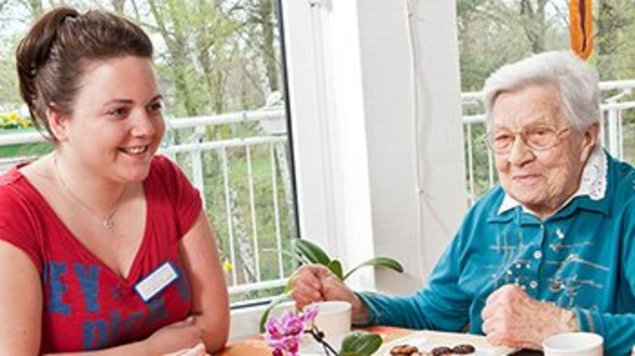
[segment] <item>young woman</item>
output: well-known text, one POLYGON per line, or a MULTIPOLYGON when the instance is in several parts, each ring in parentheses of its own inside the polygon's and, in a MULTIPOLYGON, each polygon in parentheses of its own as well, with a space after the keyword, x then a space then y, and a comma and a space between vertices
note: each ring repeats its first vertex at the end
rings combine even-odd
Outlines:
POLYGON ((17 49, 17 63, 21 93, 30 110, 35 125, 54 145, 54 152, 33 162, 19 165, 0 178, 0 341, 0 354, 23 355, 94 350, 98 354, 159 355, 188 350, 217 351, 226 343, 229 321, 228 298, 215 244, 214 233, 203 211, 199 194, 176 165, 163 156, 154 156, 165 130, 162 114, 162 98, 152 64, 153 47, 148 37, 138 26, 114 14, 97 10, 80 13, 73 8, 61 7, 49 11, 32 27, 17 49))

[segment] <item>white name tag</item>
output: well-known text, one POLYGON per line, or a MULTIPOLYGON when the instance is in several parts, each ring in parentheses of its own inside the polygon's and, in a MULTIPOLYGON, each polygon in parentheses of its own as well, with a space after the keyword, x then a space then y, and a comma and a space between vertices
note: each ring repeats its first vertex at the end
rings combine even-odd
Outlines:
POLYGON ((156 269, 138 283, 135 285, 135 289, 145 303, 146 302, 163 290, 167 286, 178 278, 178 274, 174 268, 169 262, 166 262, 156 269))

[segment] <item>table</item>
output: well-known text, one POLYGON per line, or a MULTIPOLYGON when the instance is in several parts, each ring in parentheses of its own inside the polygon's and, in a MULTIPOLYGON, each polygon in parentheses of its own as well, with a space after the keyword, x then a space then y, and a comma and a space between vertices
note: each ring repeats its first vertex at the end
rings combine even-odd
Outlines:
MULTIPOLYGON (((268 347, 262 336, 258 335, 257 336, 236 342, 230 342, 226 348, 217 355, 222 356, 243 356, 247 355, 252 356, 271 356, 271 348, 268 347)), ((381 335, 385 342, 389 342, 410 334, 414 331, 413 330, 390 327, 375 326, 373 327, 364 328, 363 330, 373 333, 381 335)))
MULTIPOLYGON (((418 331, 400 328, 383 326, 372 326, 362 330, 381 335, 385 344, 400 338, 410 336, 416 333, 422 333, 431 344, 445 344, 450 345, 460 343, 467 343, 492 349, 500 350, 501 354, 507 353, 504 348, 495 348, 488 344, 483 336, 472 335, 468 334, 428 331, 418 331)), ((271 356, 271 350, 266 344, 265 340, 259 335, 250 338, 235 342, 231 342, 225 349, 218 354, 220 356, 271 356)), ((517 356, 529 356, 542 355, 542 352, 522 350, 511 354, 517 356)))

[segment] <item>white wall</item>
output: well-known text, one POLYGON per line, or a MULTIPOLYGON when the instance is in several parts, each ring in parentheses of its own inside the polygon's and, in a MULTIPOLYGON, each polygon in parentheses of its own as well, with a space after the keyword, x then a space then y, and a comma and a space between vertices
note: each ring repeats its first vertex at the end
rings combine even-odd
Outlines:
MULTIPOLYGON (((403 276, 368 270, 350 282, 351 286, 393 293, 410 293, 421 287, 428 272, 457 228, 466 207, 455 3, 451 0, 282 0, 283 12, 300 223, 302 236, 318 242, 349 267, 371 257, 382 255, 395 257, 404 264, 407 273, 403 276)), ((232 337, 249 334, 248 312, 233 317, 232 337)))
MULTIPOLYGON (((359 0, 320 1, 313 7, 303 0, 283 1, 288 17, 295 7, 309 13, 307 21, 294 16, 285 20, 292 103, 305 97, 312 97, 300 105, 292 105, 295 149, 298 172, 301 226, 303 235, 316 240, 344 259, 348 265, 378 255, 394 256, 404 263, 411 278, 379 274, 378 289, 405 294, 418 288, 456 228, 465 210, 463 146, 460 104, 460 89, 454 1, 438 0, 413 1, 359 0), (318 131, 323 138, 319 147, 305 141, 304 136, 315 142, 318 131), (321 207, 331 211, 315 213, 318 209, 312 202, 327 199, 321 207), (326 162, 320 167, 302 168, 303 162, 326 162), (314 71, 293 67, 297 60, 308 67, 312 63, 314 71), (301 50, 294 43, 310 46, 313 40, 313 52, 301 50), (325 180, 315 185, 316 175, 325 180), (415 135, 418 127, 420 133, 417 145, 415 135), (306 90, 307 83, 313 84, 312 90, 306 90), (417 184, 417 165, 421 173, 417 184), (309 101, 322 106, 306 105, 309 101), (311 158, 320 155, 321 160, 311 158)), ((373 275, 369 274, 353 284, 373 287, 373 275)))

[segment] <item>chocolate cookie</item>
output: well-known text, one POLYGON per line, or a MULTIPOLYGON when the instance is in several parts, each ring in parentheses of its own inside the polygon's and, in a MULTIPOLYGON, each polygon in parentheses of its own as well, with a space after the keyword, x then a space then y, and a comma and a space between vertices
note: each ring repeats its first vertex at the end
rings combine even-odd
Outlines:
POLYGON ((419 351, 417 347, 411 345, 405 344, 403 345, 399 345, 395 346, 390 350, 390 354, 394 356, 408 356, 419 355, 419 351))
POLYGON ((450 348, 445 346, 439 346, 441 347, 436 347, 431 350, 431 352, 432 356, 436 356, 449 355, 453 353, 453 349, 450 348))
POLYGON ((453 347, 452 351, 454 354, 458 354, 462 355, 471 354, 475 352, 475 347, 469 344, 462 344, 453 347))

